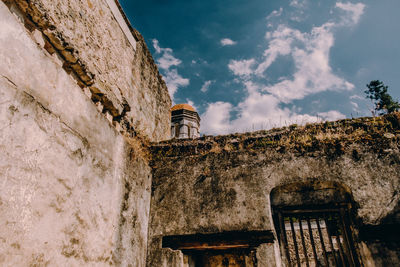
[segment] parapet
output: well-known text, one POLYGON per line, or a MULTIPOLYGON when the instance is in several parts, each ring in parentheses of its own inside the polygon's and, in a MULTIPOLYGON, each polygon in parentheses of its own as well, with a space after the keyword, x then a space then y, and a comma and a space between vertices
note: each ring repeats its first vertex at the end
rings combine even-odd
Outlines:
POLYGON ((259 131, 240 134, 241 133, 217 136, 203 136, 195 140, 178 140, 174 139, 158 143, 154 143, 152 148, 154 156, 161 155, 165 157, 194 156, 199 156, 210 153, 215 153, 248 151, 271 150, 277 151, 282 153, 291 152, 298 154, 312 154, 320 150, 328 151, 332 156, 339 155, 350 145, 356 143, 366 143, 372 148, 376 149, 390 141, 400 140, 400 113, 394 113, 380 117, 369 117, 353 119, 347 119, 331 122, 316 123, 299 126, 295 124, 287 127, 259 131))

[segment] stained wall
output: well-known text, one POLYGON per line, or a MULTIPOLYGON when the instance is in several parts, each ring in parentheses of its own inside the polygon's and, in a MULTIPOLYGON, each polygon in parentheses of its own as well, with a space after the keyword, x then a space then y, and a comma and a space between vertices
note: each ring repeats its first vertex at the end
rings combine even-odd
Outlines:
POLYGON ((365 251, 359 254, 369 263, 365 266, 384 266, 389 257, 392 264, 398 263, 398 248, 393 250, 397 241, 392 241, 392 251, 383 243, 384 235, 370 237, 371 232, 382 233, 400 222, 397 220, 388 222, 388 218, 398 218, 397 208, 400 198, 398 194, 400 187, 399 113, 382 118, 368 118, 302 126, 293 126, 277 130, 213 137, 203 137, 194 141, 170 141, 153 145, 153 173, 150 230, 151 253, 161 248, 161 241, 163 236, 237 231, 274 230, 271 214, 270 193, 272 189, 282 185, 302 183, 340 184, 350 192, 354 201, 356 225, 362 234, 358 241, 365 251), (375 246, 386 252, 380 256, 375 246), (381 226, 379 230, 374 226, 381 226))
POLYGON ((18 0, 14 2, 28 18, 25 22, 26 26, 32 31, 36 30, 35 35, 43 45, 44 49, 51 54, 58 53, 63 61, 63 68, 74 76, 79 86, 87 89, 92 100, 98 105, 101 112, 109 115, 114 123, 126 131, 134 131, 152 141, 167 140, 170 136, 170 119, 169 110, 171 102, 165 83, 160 75, 143 38, 128 22, 123 24, 124 14, 118 11, 118 1, 112 0, 86 0, 82 1, 42 0, 27 1, 23 0, 18 0))
POLYGON ((148 164, 149 156, 146 150, 146 142, 169 138, 169 113, 170 101, 167 90, 141 36, 133 28, 127 32, 133 35, 128 38, 107 1, 21 1, 0 1, 0 212, 0 266, 107 266, 111 265, 144 266, 146 261, 151 179, 151 170, 148 164))

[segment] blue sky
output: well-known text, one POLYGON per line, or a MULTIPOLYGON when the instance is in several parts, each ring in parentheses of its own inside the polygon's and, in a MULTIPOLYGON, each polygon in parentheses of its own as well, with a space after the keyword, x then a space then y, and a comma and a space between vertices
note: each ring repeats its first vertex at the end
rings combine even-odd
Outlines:
POLYGON ((400 0, 343 1, 317 0, 201 0, 156 0, 136 1, 120 0, 121 4, 132 24, 143 35, 168 86, 173 103, 191 103, 201 115, 201 133, 206 134, 222 134, 272 128, 286 125, 371 115, 372 103, 365 98, 364 89, 369 81, 379 79, 389 86, 389 92, 396 100, 400 100, 400 15, 400 0))

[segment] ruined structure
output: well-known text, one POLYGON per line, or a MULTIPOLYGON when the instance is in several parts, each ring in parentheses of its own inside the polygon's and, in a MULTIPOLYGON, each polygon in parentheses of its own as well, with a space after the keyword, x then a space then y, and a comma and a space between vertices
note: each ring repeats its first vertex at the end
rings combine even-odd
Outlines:
POLYGON ((289 127, 268 131, 184 140, 171 139, 170 100, 167 89, 141 36, 127 21, 117 2, 113 0, 2 0, 0 8, 0 266, 11 266, 289 266, 399 266, 400 114, 377 117, 289 127))
MULTIPOLYGON (((307 266, 305 260, 299 222, 301 220, 303 232, 308 232, 307 221, 311 217, 311 228, 314 236, 318 262, 324 266, 324 253, 330 263, 335 253, 339 266, 397 266, 399 259, 399 176, 400 166, 399 139, 400 113, 380 118, 371 118, 348 120, 303 126, 294 126, 265 132, 213 137, 203 137, 194 141, 168 141, 152 145, 152 163, 153 173, 149 248, 150 262, 156 262, 151 266, 157 266, 162 258, 174 257, 183 263, 186 258, 201 261, 198 255, 217 261, 222 267, 224 258, 230 259, 231 266, 254 266, 243 262, 256 261, 258 266, 270 266, 288 263, 287 257, 296 266, 297 259, 292 238, 291 217, 297 238, 297 249, 302 266, 307 266), (326 252, 322 249, 317 221, 320 225, 326 252), (243 255, 234 265, 236 255, 243 255), (215 254, 214 258, 208 256, 211 251, 215 254), (330 239, 334 248, 330 247, 330 239)), ((303 233, 311 267, 314 261, 313 252, 308 233, 303 233)))

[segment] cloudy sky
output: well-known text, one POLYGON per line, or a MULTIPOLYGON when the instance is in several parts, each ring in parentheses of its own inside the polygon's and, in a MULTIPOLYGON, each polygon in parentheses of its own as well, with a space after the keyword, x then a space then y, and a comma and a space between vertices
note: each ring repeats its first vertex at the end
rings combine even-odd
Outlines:
POLYGON ((372 80, 379 79, 389 86, 389 92, 396 100, 400 100, 400 32, 399 0, 338 1, 322 0, 139 0, 119 0, 133 26, 142 33, 167 84, 173 103, 191 103, 201 115, 201 133, 206 134, 222 134, 272 128, 291 124, 365 116, 370 116, 374 105, 364 97, 365 85, 372 80))

